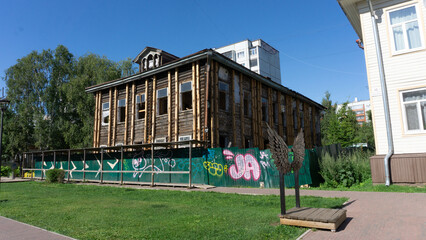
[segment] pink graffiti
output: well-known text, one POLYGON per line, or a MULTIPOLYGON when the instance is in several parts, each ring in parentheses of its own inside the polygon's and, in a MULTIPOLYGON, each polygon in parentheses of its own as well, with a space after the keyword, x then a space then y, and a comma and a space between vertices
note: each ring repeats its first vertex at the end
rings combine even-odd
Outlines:
POLYGON ((235 164, 231 166, 230 167, 228 171, 229 176, 235 180, 240 179, 242 176, 245 180, 249 181, 253 176, 253 180, 256 181, 260 178, 260 173, 261 175, 259 163, 253 155, 249 154, 241 155, 243 154, 239 154, 234 157, 235 164))
POLYGON ((228 160, 229 160, 233 159, 234 155, 230 150, 225 150, 227 149, 223 150, 223 155, 225 155, 225 159, 228 160))

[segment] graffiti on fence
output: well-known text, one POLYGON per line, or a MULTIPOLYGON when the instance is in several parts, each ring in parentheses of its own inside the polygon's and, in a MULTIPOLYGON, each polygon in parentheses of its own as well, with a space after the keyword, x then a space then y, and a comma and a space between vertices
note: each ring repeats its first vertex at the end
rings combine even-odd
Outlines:
POLYGON ((226 173, 228 169, 228 167, 225 163, 225 165, 223 165, 219 163, 207 161, 204 161, 203 165, 206 170, 208 170, 209 174, 213 176, 222 177, 224 172, 226 173))
POLYGON ((229 159, 234 159, 235 164, 231 165, 229 169, 228 173, 231 178, 235 180, 239 179, 242 177, 247 181, 251 180, 253 178, 254 181, 257 181, 260 177, 261 173, 259 164, 257 160, 252 154, 248 153, 244 154, 246 155, 241 154, 237 154, 235 157, 233 152, 228 150, 224 150, 223 153, 226 157, 224 158, 229 159))

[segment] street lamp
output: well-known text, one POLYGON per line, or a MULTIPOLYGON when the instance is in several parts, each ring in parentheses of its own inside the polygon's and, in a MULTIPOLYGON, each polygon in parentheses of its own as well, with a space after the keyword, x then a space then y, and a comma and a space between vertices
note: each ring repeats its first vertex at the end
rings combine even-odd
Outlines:
MULTIPOLYGON (((1 117, 0 134, 0 170, 1 172, 2 157, 2 142, 3 124, 3 118, 4 112, 7 108, 10 102, 10 101, 5 98, 1 98, 3 99, 0 99, 0 103, 1 117)), ((0 174, 0 185, 1 183, 1 173, 0 174)), ((0 186, 0 194, 1 192, 1 184, 0 186)), ((4 201, 0 199, 0 203, 2 201, 4 201)))

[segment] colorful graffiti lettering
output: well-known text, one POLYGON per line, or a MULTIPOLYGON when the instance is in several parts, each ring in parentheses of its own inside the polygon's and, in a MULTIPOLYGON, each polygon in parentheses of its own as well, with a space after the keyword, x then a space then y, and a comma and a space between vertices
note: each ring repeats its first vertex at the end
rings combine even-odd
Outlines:
POLYGON ((145 171, 154 171, 163 172, 164 170, 164 166, 167 165, 173 168, 177 165, 174 159, 163 158, 155 159, 153 161, 158 160, 161 164, 158 166, 154 164, 154 169, 152 169, 151 159, 148 159, 142 157, 136 158, 132 159, 132 166, 135 171, 140 171, 138 172, 133 173, 133 177, 135 178, 139 175, 141 178, 145 171))
POLYGON ((234 155, 231 151, 227 150, 224 150, 222 154, 226 156, 225 159, 230 159, 234 158, 235 164, 231 165, 229 169, 228 173, 231 178, 235 180, 242 178, 248 181, 253 177, 253 180, 256 181, 260 178, 261 172, 259 164, 256 158, 251 154, 239 154, 234 157, 234 155))
POLYGON ((204 167, 207 171, 208 169, 209 174, 213 176, 217 176, 219 177, 223 176, 223 173, 228 171, 228 167, 225 163, 225 165, 221 165, 223 164, 207 161, 206 160, 203 164, 204 167))

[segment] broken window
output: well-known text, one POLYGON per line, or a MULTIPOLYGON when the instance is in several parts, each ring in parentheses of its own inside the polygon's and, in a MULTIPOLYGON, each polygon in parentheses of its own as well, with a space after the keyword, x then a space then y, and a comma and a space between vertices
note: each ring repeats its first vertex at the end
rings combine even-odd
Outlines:
POLYGON ((228 99, 229 91, 229 86, 228 84, 223 82, 219 82, 219 102, 219 109, 221 110, 228 111, 229 105, 228 99))
POLYGON ((263 97, 262 98, 262 120, 268 122, 268 99, 263 97))
POLYGON ((109 123, 109 102, 107 102, 102 104, 102 126, 108 125, 109 123))
POLYGON ((187 82, 180 84, 180 110, 183 111, 192 109, 192 82, 187 82))
POLYGON ((157 111, 158 115, 168 114, 168 92, 167 88, 164 88, 162 89, 157 90, 157 111))
MULTIPOLYGON (((184 141, 188 141, 192 140, 192 136, 190 135, 186 135, 182 136, 179 136, 179 142, 184 141)), ((189 147, 189 144, 185 144, 183 145, 179 145, 180 148, 185 148, 189 147)))
POLYGON ((244 92, 244 107, 243 105, 244 116, 249 117, 251 117, 252 113, 251 115, 251 94, 248 92, 244 92))
POLYGON ((141 94, 136 96, 136 109, 137 107, 136 113, 137 119, 144 119, 145 117, 145 94, 141 94))
POLYGON ((125 112, 126 100, 124 99, 120 99, 119 101, 118 99, 117 105, 118 103, 117 115, 117 119, 118 123, 124 122, 125 120, 125 112))

